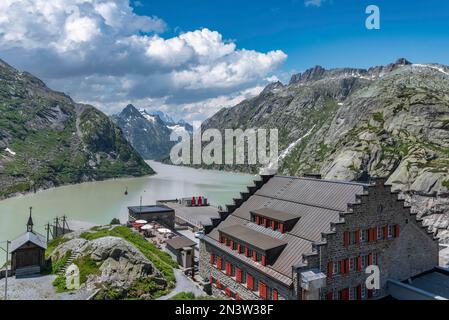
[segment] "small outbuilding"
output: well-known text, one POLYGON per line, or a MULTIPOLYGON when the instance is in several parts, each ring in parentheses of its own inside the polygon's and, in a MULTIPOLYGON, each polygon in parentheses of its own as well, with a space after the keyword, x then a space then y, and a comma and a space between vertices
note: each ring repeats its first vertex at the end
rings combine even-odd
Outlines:
POLYGON ((129 217, 130 222, 138 220, 155 221, 160 224, 161 224, 170 228, 174 228, 175 224, 175 213, 174 209, 164 205, 146 205, 144 206, 134 206, 128 207, 129 217))
POLYGON ((177 262, 184 268, 190 268, 193 266, 194 258, 194 248, 197 244, 197 243, 184 236, 178 236, 173 238, 166 241, 166 247, 169 252, 175 257, 177 262))
POLYGON ((27 224, 27 232, 14 239, 11 243, 11 265, 13 273, 17 276, 21 276, 39 274, 45 266, 45 251, 47 248, 47 241, 46 237, 38 233, 33 230, 33 222, 31 212, 27 224))

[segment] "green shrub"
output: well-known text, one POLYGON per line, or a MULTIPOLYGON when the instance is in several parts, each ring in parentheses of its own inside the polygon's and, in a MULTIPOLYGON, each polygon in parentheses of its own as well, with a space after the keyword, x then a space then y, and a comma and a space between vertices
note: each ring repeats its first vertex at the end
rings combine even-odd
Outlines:
POLYGON ((66 278, 63 276, 59 276, 53 281, 52 285, 56 288, 56 292, 60 293, 63 292, 67 291, 66 284, 66 278))
POLYGON ((121 223, 119 219, 117 218, 113 218, 110 223, 112 225, 120 225, 121 223))
POLYGON ((89 275, 99 275, 100 271, 100 269, 99 271, 100 265, 89 257, 85 256, 74 260, 74 264, 78 266, 80 274, 80 284, 82 284, 86 282, 89 275))

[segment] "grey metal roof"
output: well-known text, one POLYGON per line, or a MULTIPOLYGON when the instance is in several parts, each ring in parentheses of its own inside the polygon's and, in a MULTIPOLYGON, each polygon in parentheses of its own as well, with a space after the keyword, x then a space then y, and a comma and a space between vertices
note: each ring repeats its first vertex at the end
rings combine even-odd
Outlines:
POLYGON ((420 275, 414 277, 411 282, 403 281, 412 286, 439 296, 449 299, 449 270, 444 270, 439 268, 435 268, 432 272, 424 273, 420 275))
POLYGON ((253 210, 251 212, 257 215, 283 222, 291 220, 297 219, 301 216, 299 214, 295 214, 289 213, 285 211, 276 210, 271 208, 264 207, 259 209, 253 210))
POLYGON ((34 232, 26 232, 11 242, 11 252, 15 251, 25 244, 29 242, 30 242, 44 249, 47 249, 47 242, 46 237, 38 233, 34 232))
POLYGON ((133 213, 140 214, 154 213, 169 212, 173 211, 173 209, 163 205, 147 205, 145 206, 131 206, 127 208, 133 213))
POLYGON ((286 243, 280 240, 265 234, 260 233, 241 224, 237 224, 224 227, 222 226, 217 229, 221 232, 232 237, 261 250, 265 251, 279 247, 285 245, 286 243))
MULTIPOLYGON (((255 231, 259 236, 266 235, 279 240, 287 244, 273 264, 267 266, 262 270, 270 270, 269 274, 280 281, 286 283, 285 277, 292 278, 292 267, 304 264, 302 255, 312 253, 313 243, 321 241, 321 233, 331 231, 331 223, 340 222, 340 212, 347 211, 347 203, 356 203, 356 195, 366 193, 367 184, 294 177, 275 176, 270 179, 253 195, 208 234, 205 240, 220 248, 225 246, 219 242, 219 229, 239 225, 255 231), (264 208, 268 208, 274 211, 284 212, 290 216, 300 217, 299 220, 289 232, 283 234, 264 227, 251 222, 251 211, 256 211, 264 208)), ((245 260, 244 256, 229 249, 229 253, 239 259, 245 260)))
POLYGON ((183 249, 181 248, 187 247, 191 247, 196 245, 196 242, 195 242, 188 238, 184 236, 178 236, 171 239, 166 240, 166 244, 175 249, 176 250, 183 249))

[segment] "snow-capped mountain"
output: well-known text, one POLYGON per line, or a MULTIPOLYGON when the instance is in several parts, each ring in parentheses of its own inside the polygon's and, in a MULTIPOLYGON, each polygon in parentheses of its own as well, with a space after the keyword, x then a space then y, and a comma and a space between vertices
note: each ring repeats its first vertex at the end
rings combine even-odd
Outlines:
POLYGON ((111 117, 122 130, 126 138, 141 156, 146 159, 159 160, 163 159, 169 156, 170 150, 175 143, 170 140, 170 136, 173 131, 180 133, 187 131, 189 133, 193 132, 193 127, 184 121, 175 122, 171 117, 164 113, 159 111, 153 112, 149 112, 144 109, 138 109, 131 104, 124 108, 122 112, 111 117))

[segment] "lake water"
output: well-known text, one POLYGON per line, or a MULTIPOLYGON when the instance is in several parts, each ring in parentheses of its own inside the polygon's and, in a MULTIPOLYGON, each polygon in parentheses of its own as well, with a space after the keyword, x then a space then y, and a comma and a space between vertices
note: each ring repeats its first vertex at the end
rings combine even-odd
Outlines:
MULTIPOLYGON (((256 179, 254 175, 241 174, 166 165, 152 161, 148 162, 158 174, 147 177, 111 180, 99 182, 92 182, 61 187, 0 201, 0 242, 14 238, 26 231, 26 224, 29 212, 29 207, 33 206, 33 218, 36 231, 45 235, 45 225, 56 217, 65 215, 69 219, 83 221, 98 224, 108 224, 114 216, 124 222, 127 217, 127 206, 139 205, 141 195, 143 205, 154 204, 156 200, 171 199, 196 195, 203 195, 207 197, 209 202, 216 205, 224 205, 228 203, 256 179), (123 194, 127 187, 128 195, 123 194)), ((5 260, 4 255, 0 249, 0 267, 5 260)))

